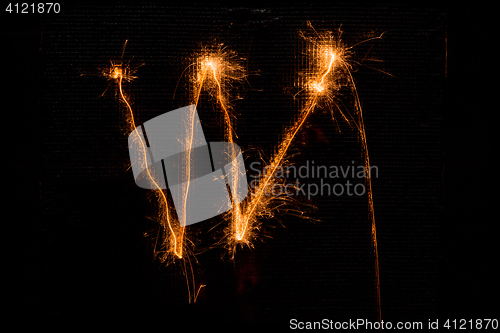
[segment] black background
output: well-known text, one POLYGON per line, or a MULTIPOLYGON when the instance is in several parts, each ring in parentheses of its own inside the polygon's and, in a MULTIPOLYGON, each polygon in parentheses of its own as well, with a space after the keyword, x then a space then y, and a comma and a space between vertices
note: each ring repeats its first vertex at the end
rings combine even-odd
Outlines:
MULTIPOLYGON (((186 283, 178 263, 167 267, 154 260, 145 233, 155 226, 146 216, 152 212, 146 191, 135 186, 128 164, 127 141, 122 129, 124 120, 112 87, 104 79, 95 74, 111 60, 120 57, 124 41, 128 39, 125 58, 133 64, 146 64, 137 71, 138 79, 128 85, 139 123, 185 104, 185 79, 181 73, 201 43, 215 38, 243 57, 248 76, 237 88, 242 99, 234 102, 240 146, 248 150, 247 165, 256 158, 256 148, 269 155, 297 110, 291 93, 302 60, 298 32, 310 20, 317 29, 343 28, 343 40, 348 46, 385 31, 383 39, 355 47, 352 59, 361 62, 366 54, 383 62, 363 61, 353 72, 363 108, 371 161, 380 171, 373 184, 379 246, 382 310, 383 320, 396 321, 442 318, 491 318, 498 307, 492 275, 494 263, 492 211, 493 151, 491 147, 493 114, 488 100, 492 59, 489 19, 484 11, 394 6, 355 7, 305 4, 298 6, 245 7, 72 4, 61 4, 61 14, 2 14, 4 55, 5 143, 9 200, 6 209, 8 274, 14 281, 6 286, 11 317, 23 323, 77 324, 104 322, 113 325, 133 323, 175 325, 271 325, 287 329, 291 318, 302 320, 377 318, 374 291, 373 255, 365 197, 313 197, 314 210, 302 205, 314 222, 279 213, 276 220, 264 220, 262 238, 256 241, 254 250, 240 249, 232 262, 220 247, 197 255, 196 282, 205 284, 196 304, 188 304, 186 283)), ((339 133, 327 113, 315 112, 297 140, 292 161, 298 166, 312 160, 318 165, 347 165, 360 162, 360 147, 354 134, 341 121, 339 133)), ((208 141, 221 141, 217 116, 207 97, 198 107, 208 141)), ((204 233, 221 220, 189 227, 202 249, 218 232, 204 233)))

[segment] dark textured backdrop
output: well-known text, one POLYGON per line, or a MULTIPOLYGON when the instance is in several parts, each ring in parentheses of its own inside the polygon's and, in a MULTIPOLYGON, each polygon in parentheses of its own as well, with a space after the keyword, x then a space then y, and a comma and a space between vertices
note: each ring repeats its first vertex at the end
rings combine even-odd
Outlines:
MULTIPOLYGON (((220 259, 224 252, 217 248, 198 255, 197 282, 206 284, 196 305, 187 305, 185 282, 177 265, 165 267, 154 261, 144 234, 155 225, 144 217, 152 211, 145 192, 135 186, 128 164, 127 137, 122 133, 123 118, 112 88, 101 96, 107 85, 106 79, 90 75, 120 56, 124 41, 128 39, 125 58, 133 64, 146 64, 138 70, 138 79, 128 85, 140 123, 186 103, 183 78, 174 100, 173 93, 190 54, 214 37, 244 58, 249 77, 238 87, 242 99, 236 101, 238 144, 245 149, 256 148, 269 155, 296 111, 291 89, 301 60, 298 33, 309 19, 317 29, 343 28, 343 41, 351 46, 369 36, 386 32, 381 40, 354 47, 353 59, 361 62, 354 74, 363 108, 371 161, 380 171, 373 184, 379 246, 383 319, 393 321, 447 317, 486 318, 493 298, 491 269, 492 247, 489 215, 492 168, 489 112, 486 96, 486 17, 478 12, 460 13, 454 10, 385 6, 362 8, 306 5, 285 7, 241 7, 137 5, 61 5, 60 15, 2 14, 8 27, 1 31, 6 43, 7 99, 7 146, 8 184, 12 185, 8 224, 14 229, 7 253, 13 265, 8 271, 14 278, 11 308, 24 322, 88 322, 101 317, 109 322, 214 323, 275 324, 286 329, 290 318, 302 320, 364 318, 376 321, 372 251, 365 197, 314 197, 307 215, 322 222, 314 223, 284 215, 278 217, 284 228, 274 220, 264 222, 265 237, 255 243, 255 249, 238 251, 234 262, 220 259), (369 50, 369 56, 384 62, 362 61, 369 50)), ((316 112, 298 138, 293 161, 299 166, 312 159, 318 165, 360 164, 360 147, 353 133, 340 123, 342 132, 338 132, 326 113, 316 112)), ((198 107, 208 141, 222 140, 208 99, 198 107)), ((220 220, 193 226, 193 233, 206 231, 220 220)), ((247 163, 257 156, 249 150, 247 163)), ((198 241, 209 243, 200 233, 198 241)))

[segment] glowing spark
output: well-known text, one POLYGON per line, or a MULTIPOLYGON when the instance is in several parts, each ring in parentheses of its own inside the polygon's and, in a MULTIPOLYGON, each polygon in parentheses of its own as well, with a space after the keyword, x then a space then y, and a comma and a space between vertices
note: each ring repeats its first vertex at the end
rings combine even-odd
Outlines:
POLYGON ((197 106, 202 90, 204 89, 213 95, 217 103, 220 107, 223 113, 226 127, 225 133, 225 137, 229 142, 233 142, 236 136, 232 122, 231 107, 228 98, 229 92, 232 82, 241 81, 245 75, 243 67, 239 64, 239 60, 234 52, 227 50, 222 43, 207 47, 203 47, 201 51, 195 58, 196 71, 194 77, 193 87, 192 91, 194 92, 193 103, 197 106))
POLYGON ((126 65, 122 62, 115 62, 111 61, 111 66, 105 70, 103 70, 102 75, 112 80, 124 80, 127 82, 129 82, 137 78, 137 76, 133 76, 131 70, 128 65, 126 65))
POLYGON ((324 88, 325 90, 324 83, 325 77, 330 73, 331 69, 336 57, 335 58, 335 53, 332 52, 334 51, 330 51, 328 54, 330 60, 329 61, 328 69, 326 71, 321 77, 320 81, 318 82, 312 82, 311 85, 318 93, 323 92, 324 88))

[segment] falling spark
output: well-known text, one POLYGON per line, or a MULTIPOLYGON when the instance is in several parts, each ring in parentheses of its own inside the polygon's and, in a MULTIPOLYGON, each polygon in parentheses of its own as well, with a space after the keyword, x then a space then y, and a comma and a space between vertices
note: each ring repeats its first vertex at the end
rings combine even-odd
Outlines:
POLYGON ((359 136, 360 136, 362 146, 362 150, 366 173, 366 181, 368 200, 368 207, 369 219, 371 222, 371 238, 374 251, 375 264, 376 294, 376 298, 379 323, 382 320, 381 315, 380 281, 379 257, 378 252, 378 247, 375 218, 374 209, 372 185, 370 170, 370 163, 364 123, 360 102, 356 87, 350 71, 349 71, 349 80, 353 94, 355 95, 355 111, 358 116, 357 127, 359 136))

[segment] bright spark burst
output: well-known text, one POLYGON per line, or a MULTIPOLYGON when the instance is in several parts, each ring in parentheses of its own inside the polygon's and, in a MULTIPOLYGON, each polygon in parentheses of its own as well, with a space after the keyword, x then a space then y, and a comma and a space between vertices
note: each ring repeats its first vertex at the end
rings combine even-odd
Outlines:
POLYGON ((132 70, 128 64, 121 61, 110 61, 111 65, 109 67, 102 69, 102 76, 106 77, 110 80, 122 80, 126 82, 130 82, 138 77, 133 75, 131 75, 136 73, 136 69, 132 70))

